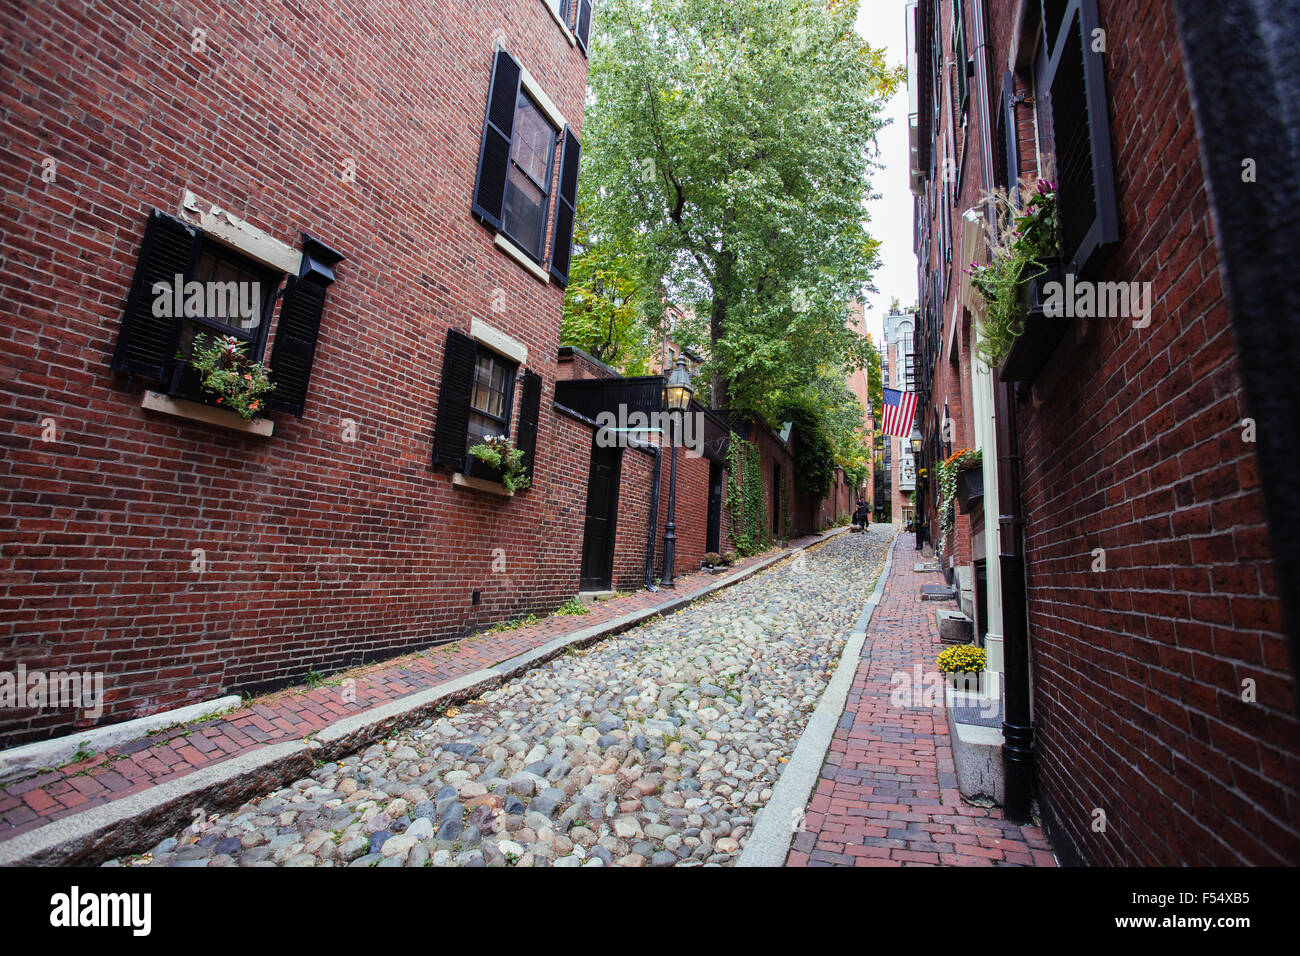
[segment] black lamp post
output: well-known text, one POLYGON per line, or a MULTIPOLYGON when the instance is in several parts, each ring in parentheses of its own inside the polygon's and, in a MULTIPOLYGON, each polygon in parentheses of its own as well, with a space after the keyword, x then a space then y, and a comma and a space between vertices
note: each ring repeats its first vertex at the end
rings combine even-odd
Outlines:
POLYGON ((909 439, 909 443, 913 459, 914 486, 917 490, 913 493, 913 525, 915 537, 915 547, 918 551, 922 549, 923 539, 921 529, 921 505, 923 496, 917 493, 920 489, 921 481, 919 475, 919 463, 923 440, 919 429, 914 428, 909 439))
POLYGON ((689 406, 693 390, 684 357, 679 356, 676 364, 665 385, 663 396, 663 403, 669 414, 670 483, 664 542, 664 560, 661 587, 670 589, 674 587, 675 519, 676 445, 674 427, 678 418, 689 406))

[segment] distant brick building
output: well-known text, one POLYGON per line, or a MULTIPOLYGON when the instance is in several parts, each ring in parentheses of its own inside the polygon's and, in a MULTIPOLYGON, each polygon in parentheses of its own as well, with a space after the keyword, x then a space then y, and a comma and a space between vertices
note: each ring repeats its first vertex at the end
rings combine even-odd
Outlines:
MULTIPOLYGON (((1300 742, 1294 672, 1284 633, 1278 559, 1295 536, 1265 522, 1267 487, 1244 421, 1269 409, 1249 393, 1240 363, 1257 360, 1236 347, 1223 244, 1237 241, 1217 228, 1187 75, 1198 70, 1219 76, 1240 59, 1208 54, 1185 70, 1183 41, 1201 32, 1199 16, 1176 18, 1173 0, 921 0, 909 7, 916 243, 920 273, 920 308, 915 334, 923 466, 932 473, 918 490, 933 539, 941 537, 934 465, 958 448, 983 449, 983 499, 955 512, 944 568, 978 612, 977 635, 988 646, 992 668, 1005 674, 1007 779, 1029 767, 1054 845, 1065 859, 1100 864, 1300 863, 1300 742), (1052 168, 1058 181, 1062 283, 1151 283, 1150 312, 1052 318, 1034 297, 1025 330, 1002 367, 989 371, 972 357, 985 307, 962 270, 970 261, 987 262, 978 198, 995 187, 1026 188, 1052 168)), ((1220 218, 1232 223, 1234 199, 1222 198, 1220 218)), ((1235 282, 1250 291, 1254 279, 1241 271, 1235 282)), ((1231 162, 1219 187, 1233 185, 1231 162)))

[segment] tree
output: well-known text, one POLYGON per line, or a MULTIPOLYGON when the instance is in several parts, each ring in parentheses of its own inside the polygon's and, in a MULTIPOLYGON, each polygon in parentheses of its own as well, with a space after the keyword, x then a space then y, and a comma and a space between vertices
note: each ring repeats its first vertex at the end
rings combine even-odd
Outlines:
POLYGON ((585 148, 580 194, 590 214, 593 234, 636 238, 641 274, 661 279, 671 298, 708 319, 712 403, 773 418, 778 401, 829 366, 864 366, 868 345, 843 323, 848 303, 868 287, 879 244, 865 231, 868 180, 883 103, 903 77, 853 31, 858 3, 799 0, 606 0, 597 21, 583 131, 585 148))
POLYGON ((586 206, 580 201, 575 229, 575 248, 562 318, 561 335, 563 344, 576 346, 627 375, 642 375, 648 372, 650 360, 658 349, 662 334, 659 328, 662 298, 650 277, 645 275, 633 238, 615 235, 594 240, 586 227, 586 206))

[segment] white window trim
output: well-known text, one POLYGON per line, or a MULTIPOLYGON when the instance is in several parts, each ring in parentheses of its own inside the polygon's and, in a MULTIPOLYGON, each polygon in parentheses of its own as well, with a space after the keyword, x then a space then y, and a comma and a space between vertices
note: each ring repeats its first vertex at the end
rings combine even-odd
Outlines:
POLYGON ((561 29, 571 46, 576 46, 576 38, 567 24, 563 21, 553 5, 552 0, 542 0, 542 1, 555 22, 561 29))
POLYGON ((182 194, 179 214, 181 219, 202 229, 205 236, 217 241, 252 259, 288 275, 297 276, 301 270, 302 252, 292 247, 217 205, 201 199, 187 188, 182 194))
POLYGON ((527 361, 528 351, 526 346, 506 334, 475 317, 471 319, 470 336, 493 351, 521 365, 525 365, 527 361))
POLYGON ((498 231, 495 236, 494 243, 496 247, 525 267, 535 278, 544 283, 550 283, 550 277, 546 270, 531 259, 528 254, 502 233, 498 231))

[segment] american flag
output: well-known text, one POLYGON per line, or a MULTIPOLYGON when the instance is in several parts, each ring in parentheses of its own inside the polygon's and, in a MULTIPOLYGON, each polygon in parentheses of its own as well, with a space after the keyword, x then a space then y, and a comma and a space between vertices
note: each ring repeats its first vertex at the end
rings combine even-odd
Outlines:
POLYGON ((886 435, 902 438, 909 438, 912 432, 916 405, 916 394, 888 388, 883 388, 883 431, 886 435))

